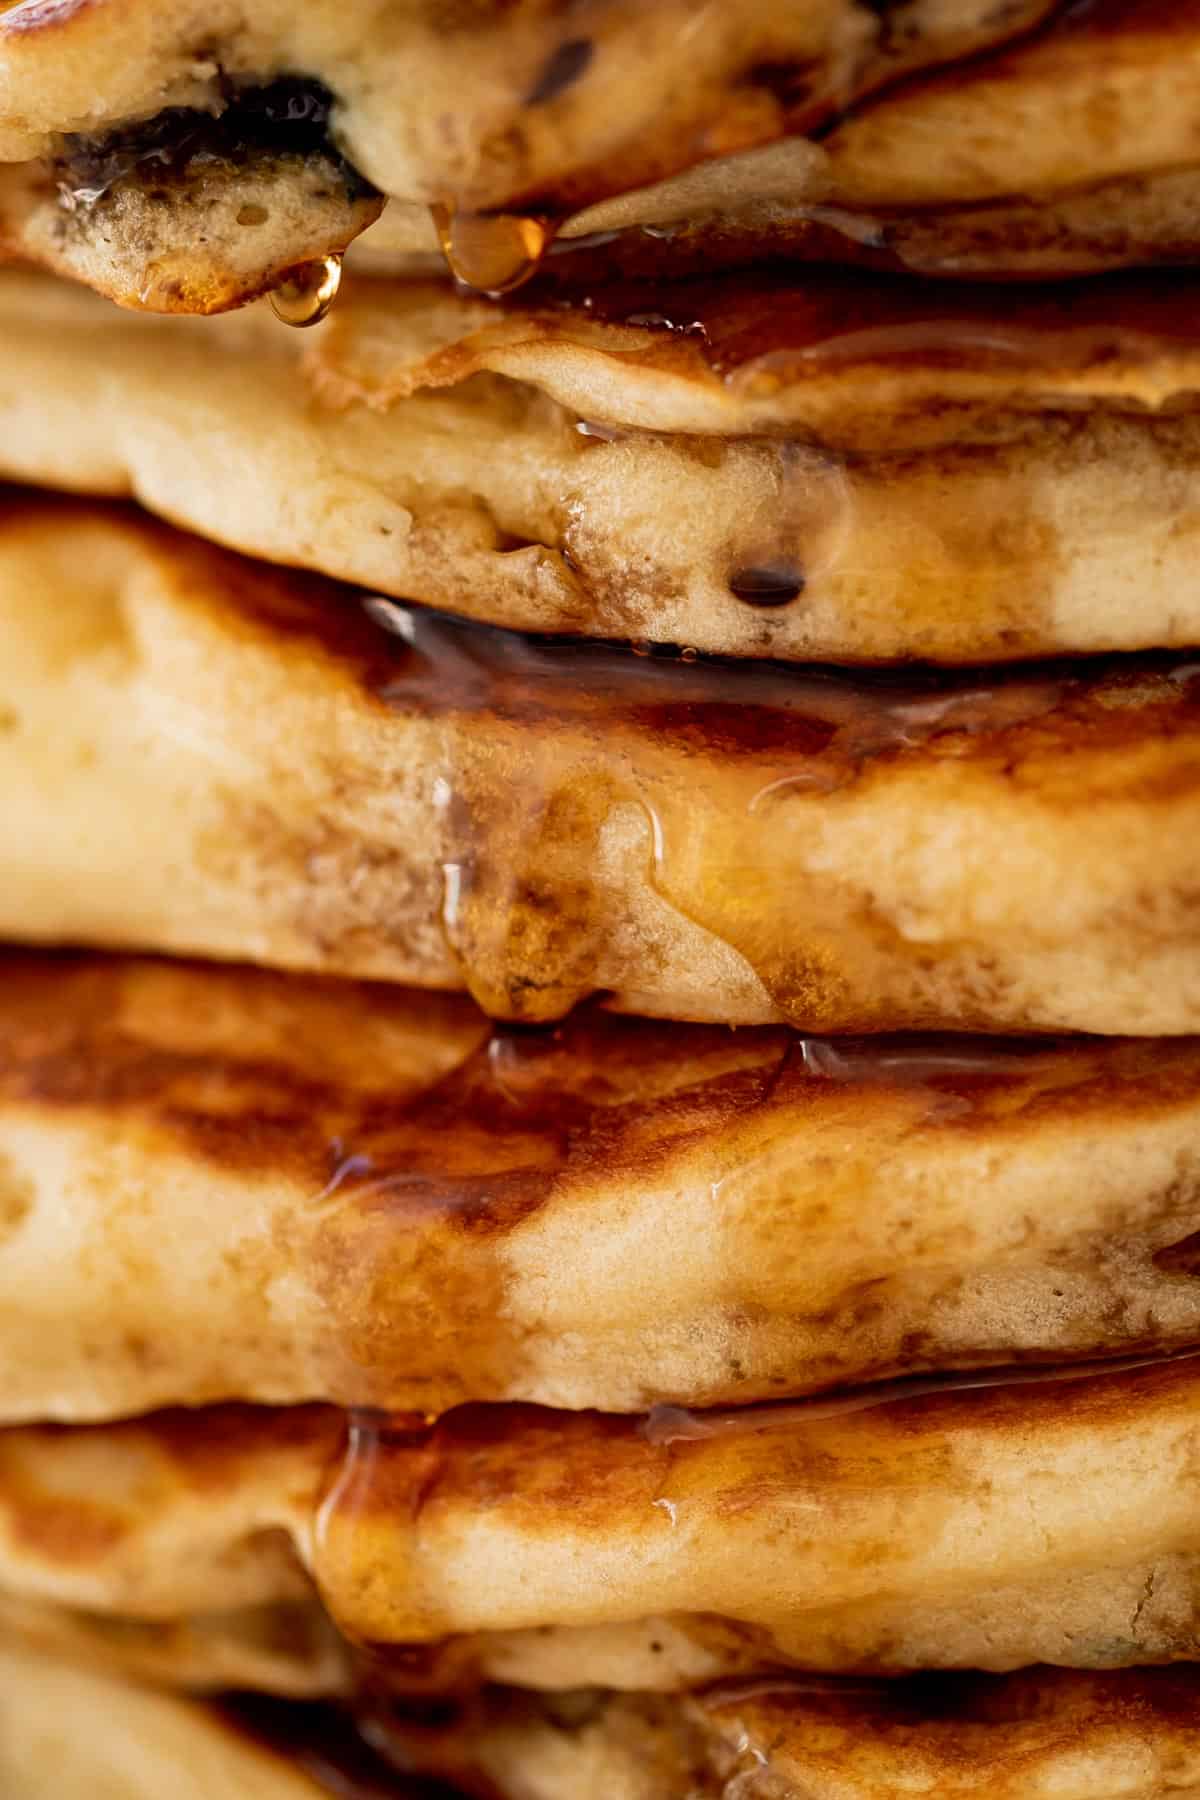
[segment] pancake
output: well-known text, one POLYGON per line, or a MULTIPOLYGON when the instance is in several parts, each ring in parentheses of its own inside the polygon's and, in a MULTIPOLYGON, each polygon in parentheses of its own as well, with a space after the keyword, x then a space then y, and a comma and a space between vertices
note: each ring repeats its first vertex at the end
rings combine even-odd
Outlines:
POLYGON ((0 1767, 13 1800, 95 1800, 100 1773, 126 1785, 102 1789, 113 1800, 159 1800, 164 1791, 211 1800, 262 1794, 265 1800, 303 1800, 329 1792, 355 1800, 430 1800, 429 1784, 396 1771, 410 1760, 452 1766, 473 1792, 520 1800, 707 1800, 893 1800, 898 1791, 991 1800, 1189 1800, 1200 1792, 1196 1731, 1200 1701, 1193 1669, 1126 1672, 1096 1677, 1041 1669, 1022 1676, 906 1684, 885 1692, 784 1682, 663 1702, 581 1693, 549 1704, 498 1694, 463 1714, 438 1717, 423 1727, 411 1716, 368 1715, 362 1736, 339 1710, 281 1704, 238 1694, 211 1705, 138 1690, 13 1647, 0 1652, 0 1767), (180 1789, 178 1773, 202 1769, 206 1786, 180 1789), (82 1728, 67 1735, 61 1725, 67 1716, 82 1728))
MULTIPOLYGON (((958 280, 973 275, 1046 279, 1118 267, 1197 262, 1196 211, 1200 174, 1193 124, 1200 93, 1200 10, 1192 0, 1092 0, 1059 8, 1048 26, 1007 48, 888 90, 809 138, 790 138, 702 165, 687 175, 597 204, 567 220, 540 273, 547 283, 575 286, 618 271, 665 276, 781 257, 915 271, 958 280)), ((395 201, 356 248, 375 266, 410 269, 439 246, 426 210, 395 201)))
POLYGON ((704 333, 597 321, 593 312, 490 306, 427 284, 350 283, 330 323, 307 335, 287 332, 261 310, 209 322, 136 319, 59 283, 12 274, 0 279, 0 473, 45 485, 124 495, 229 546, 517 629, 671 642, 719 654, 858 662, 913 658, 954 663, 1193 644, 1200 641, 1197 283, 1100 282, 1078 291, 1007 292, 1002 327, 988 291, 822 276, 627 290, 624 313, 704 323, 704 333))
POLYGON ((125 512, 14 497, 0 528, 0 804, 8 827, 0 893, 0 933, 11 939, 158 950, 471 991, 489 1015, 531 1023, 554 1019, 596 992, 624 1011, 733 1025, 788 1020, 806 1030, 1025 1029, 1178 1036, 1200 1029, 1200 664, 1185 654, 950 674, 871 675, 637 655, 626 649, 517 638, 379 600, 360 606, 343 589, 240 560, 125 512))
POLYGON ((580 1693, 547 1705, 504 1694, 424 1729, 409 1718, 370 1717, 366 1730, 383 1749, 475 1775, 524 1800, 693 1800, 894 1800, 898 1794, 936 1795, 942 1800, 1167 1800, 1200 1792, 1196 1736, 1200 1699, 1195 1669, 1088 1676, 1042 1669, 1020 1676, 912 1682, 871 1689, 864 1684, 775 1683, 716 1689, 689 1699, 660 1701, 580 1693))
POLYGON ((823 123, 853 99, 909 71, 1003 41, 1047 16, 1051 1, 913 0, 900 18, 856 0, 742 0, 697 8, 694 0, 597 0, 579 17, 543 0, 490 0, 454 7, 428 0, 383 9, 362 3, 173 5, 167 14, 151 0, 11 0, 0 11, 0 161, 39 159, 0 200, 0 247, 46 261, 133 306, 205 312, 236 304, 312 254, 338 249, 375 214, 353 212, 356 187, 443 209, 459 266, 479 268, 482 286, 506 286, 551 235, 542 222, 713 157, 823 123), (485 224, 482 235, 502 245, 480 257, 476 212, 519 207, 513 220, 485 224), (311 198, 344 190, 324 222, 308 211, 311 198))
POLYGON ((27 0, 0 29, 0 153, 10 164, 0 191, 0 244, 134 306, 169 311, 217 311, 260 293, 308 258, 340 250, 392 200, 369 254, 406 265, 443 247, 460 275, 480 289, 508 288, 541 267, 549 280, 578 283, 615 268, 673 274, 777 256, 962 275, 1062 276, 1137 264, 1195 262, 1200 173, 1194 136, 1200 12, 1191 0, 1099 0, 1087 5, 906 6, 902 18, 829 0, 810 8, 710 7, 700 32, 684 6, 606 6, 594 37, 570 35, 538 6, 496 17, 478 7, 450 46, 425 7, 397 20, 256 17, 201 60, 189 11, 145 29, 146 0, 48 9, 27 0), (903 72, 950 61, 956 65, 876 92, 903 72), (437 105, 456 119, 453 134, 440 128, 437 105), (394 106, 397 91, 424 104, 394 106))
POLYGON ((229 1398, 439 1412, 466 1400, 513 1400, 631 1412, 659 1403, 730 1404, 928 1370, 1174 1349, 1200 1342, 1200 1046, 1193 1040, 1059 1042, 968 1039, 817 1040, 774 1029, 658 1027, 589 1010, 550 1031, 489 1028, 470 1005, 397 989, 148 961, 7 954, 0 963, 0 1417, 95 1419, 229 1398))
POLYGON ((219 1708, 140 1689, 6 1643, 0 1646, 0 1783, 7 1800, 175 1800, 376 1800, 455 1800, 443 1785, 401 1775, 327 1711, 246 1701, 219 1708))
POLYGON ((97 1672, 187 1691, 247 1690, 300 1702, 356 1693, 358 1671, 351 1651, 313 1594, 278 1604, 245 1607, 173 1620, 147 1620, 63 1607, 0 1592, 0 1647, 20 1644, 44 1657, 62 1658, 97 1672))
POLYGON ((594 1685, 663 1691, 787 1668, 872 1676, 942 1668, 1010 1669, 1037 1662, 1100 1669, 1197 1659, 1200 1522, 1194 1477, 1200 1446, 1200 1364, 1188 1355, 1145 1365, 1008 1377, 968 1391, 877 1388, 833 1398, 718 1414, 663 1409, 646 1420, 525 1408, 460 1408, 431 1426, 401 1415, 343 1415, 325 1408, 164 1413, 116 1425, 12 1427, 0 1435, 0 1585, 20 1599, 139 1619, 185 1622, 193 1615, 304 1602, 311 1574, 334 1620, 350 1639, 371 1647, 378 1676, 401 1692, 471 1688, 482 1679, 552 1690, 594 1685))

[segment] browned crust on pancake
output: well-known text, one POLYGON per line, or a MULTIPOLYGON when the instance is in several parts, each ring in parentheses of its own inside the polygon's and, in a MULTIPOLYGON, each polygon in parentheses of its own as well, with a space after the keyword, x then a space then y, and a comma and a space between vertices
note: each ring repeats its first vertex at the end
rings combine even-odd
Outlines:
POLYGON ((8 953, 0 962, 0 1416, 77 1419, 234 1397, 439 1410, 467 1399, 526 1399, 572 1406, 731 1403, 926 1369, 1173 1347, 1200 1340, 1196 1239, 1200 1227, 1200 1053, 1194 1040, 1021 1044, 972 1040, 803 1041, 782 1030, 670 1027, 588 1011, 543 1032, 491 1029, 465 1001, 360 984, 129 959, 8 953), (694 1257, 683 1269, 659 1231, 664 1212, 694 1257))
POLYGON ((333 1478, 341 1421, 316 1409, 286 1415, 225 1409, 96 1428, 11 1430, 0 1438, 0 1574, 10 1590, 75 1606, 167 1620, 221 1602, 232 1607, 293 1600, 306 1591, 292 1552, 311 1567, 332 1614, 354 1638, 401 1649, 382 1666, 396 1685, 469 1683, 483 1674, 554 1688, 607 1680, 626 1654, 624 1685, 665 1687, 712 1672, 800 1666, 847 1673, 1044 1660, 1098 1668, 1195 1656, 1198 1531, 1193 1486, 1200 1445, 1196 1364, 1188 1359, 1088 1378, 836 1407, 812 1403, 644 1432, 634 1420, 513 1408, 464 1408, 429 1428, 365 1416, 354 1424, 342 1470, 333 1478), (63 1521, 75 1503, 85 1524, 99 1503, 124 1517, 122 1536, 66 1550, 59 1525, 47 1536, 40 1523, 50 1508, 63 1521))

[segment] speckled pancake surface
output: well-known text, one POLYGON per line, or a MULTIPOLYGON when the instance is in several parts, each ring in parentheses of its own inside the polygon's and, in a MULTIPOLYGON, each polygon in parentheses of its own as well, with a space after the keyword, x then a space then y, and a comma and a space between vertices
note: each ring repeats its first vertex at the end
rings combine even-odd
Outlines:
POLYGON ((1200 867, 1200 665, 1188 653, 950 673, 864 674, 662 656, 497 633, 253 564, 125 512, 13 496, 0 533, 0 803, 9 829, 0 866, 0 930, 9 938, 186 953, 471 991, 492 1016, 544 1023, 595 993, 627 1011, 729 1025, 789 1021, 809 1031, 1079 1029, 1140 1036, 1190 1034, 1200 1025, 1200 960, 1194 928, 1200 867))
POLYGON ((101 1418, 211 1400, 306 1401, 437 1412, 466 1400, 518 1400, 625 1411, 661 1403, 732 1404, 929 1370, 1175 1349, 1200 1341, 1200 1048, 1191 1040, 1057 1042, 936 1038, 822 1041, 779 1030, 657 1026, 590 1011, 541 1032, 490 1027, 467 1002, 397 989, 126 958, 8 955, 0 961, 0 1419, 101 1418))
POLYGON ((211 321, 136 319, 59 282, 11 274, 0 278, 0 472, 21 480, 137 498, 166 517, 238 549, 518 629, 674 643, 720 654, 865 662, 915 658, 955 663, 1195 644, 1200 638, 1200 434, 1197 282, 1117 280, 1058 295, 1009 289, 999 326, 990 292, 839 276, 630 288, 609 321, 571 308, 487 305, 430 283, 349 282, 331 321, 310 334, 287 331, 263 308, 211 321))
POLYGON ((346 1800, 436 1800, 429 1777, 398 1774, 398 1768, 445 1769, 473 1793, 513 1800, 729 1800, 731 1791, 746 1800, 893 1800, 899 1790, 978 1800, 1187 1800, 1200 1793, 1200 1698, 1194 1672, 1185 1668, 1089 1676, 1042 1669, 1002 1679, 943 1679, 878 1688, 781 1681, 662 1701, 583 1692, 547 1702, 500 1691, 457 1713, 443 1708, 424 1725, 412 1710, 396 1715, 378 1707, 355 1722, 334 1708, 298 1707, 235 1694, 210 1704, 142 1691, 11 1645, 0 1652, 0 1765, 12 1800, 160 1800, 164 1791, 191 1800, 309 1800, 331 1792, 346 1800), (203 1786, 180 1786, 195 1774, 203 1786))
POLYGON ((964 56, 1017 35, 1054 11, 1050 1, 914 0, 896 16, 858 0, 595 0, 567 11, 544 0, 459 5, 423 0, 388 7, 331 0, 298 8, 282 2, 160 5, 144 0, 21 0, 0 10, 0 158, 15 169, 0 197, 0 244, 93 284, 129 306, 208 312, 239 303, 315 252, 338 250, 373 217, 375 193, 442 209, 461 264, 475 214, 509 206, 517 216, 484 229, 509 247, 478 262, 484 286, 504 285, 548 234, 540 223, 719 156, 822 124, 857 97, 922 66, 964 56))
MULTIPOLYGON (((460 1408, 429 1427, 416 1415, 232 1408, 158 1414, 116 1425, 12 1427, 0 1434, 0 1585, 20 1600, 185 1626, 198 1613, 218 1655, 216 1612, 311 1603, 313 1580, 333 1619, 394 1689, 428 1693, 490 1680, 555 1691, 593 1685, 665 1691, 789 1668, 873 1677, 941 1667, 1007 1670, 1038 1662, 1097 1669, 1197 1660, 1200 1526, 1194 1475, 1200 1450, 1200 1363, 1186 1353, 1175 1359, 989 1378, 925 1389, 875 1387, 841 1396, 723 1413, 661 1409, 645 1419, 514 1407, 460 1408)), ((190 1636, 192 1675, 198 1672, 200 1631, 190 1636)))

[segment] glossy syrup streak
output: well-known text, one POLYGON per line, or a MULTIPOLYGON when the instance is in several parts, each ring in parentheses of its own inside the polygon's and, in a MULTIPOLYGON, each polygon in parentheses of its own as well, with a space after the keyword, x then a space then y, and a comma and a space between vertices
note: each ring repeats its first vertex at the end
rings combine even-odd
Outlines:
POLYGON ((517 633, 376 596, 363 601, 366 616, 395 642, 395 660, 387 671, 376 656, 374 688, 384 703, 433 714, 490 712, 506 719, 615 718, 661 732, 676 730, 723 753, 781 751, 795 759, 850 764, 887 752, 915 748, 942 734, 1000 732, 1133 684, 1171 705, 1192 705, 1200 664, 1194 651, 1116 655, 975 669, 854 669, 708 656, 680 646, 632 646, 605 641, 517 633))
MULTIPOLYGON (((468 1405, 435 1419, 358 1409, 348 1413, 344 1454, 333 1474, 315 1522, 315 1575, 321 1589, 333 1595, 362 1578, 357 1555, 360 1522, 365 1518, 409 1517, 436 1488, 444 1468, 455 1470, 452 1482, 470 1484, 485 1501, 513 1491, 522 1431, 531 1434, 528 1454, 535 1460, 556 1453, 569 1466, 572 1443, 583 1442, 585 1455, 600 1455, 608 1441, 621 1456, 634 1433, 643 1440, 647 1459, 661 1457, 667 1468, 676 1448, 764 1432, 802 1432, 810 1425, 867 1411, 913 1406, 978 1390, 997 1392, 1108 1381, 1183 1367, 1194 1375, 1200 1364, 1200 1347, 1180 1351, 1061 1365, 1022 1366, 892 1381, 791 1402, 769 1402, 733 1410, 698 1412, 678 1407, 658 1406, 640 1420, 613 1415, 564 1414, 537 1407, 468 1405), (560 1452, 546 1449, 545 1433, 564 1437, 560 1452)), ((368 1671, 376 1661, 384 1684, 414 1687, 455 1679, 455 1645, 362 1645, 368 1671)), ((649 1502, 676 1524, 671 1502, 661 1498, 649 1502)))
MULTIPOLYGON (((1200 662, 1185 655, 1152 655, 962 671, 857 671, 725 659, 594 642, 525 637, 372 598, 368 615, 397 640, 398 660, 388 669, 376 652, 365 678, 381 702, 403 715, 470 723, 446 732, 444 753, 427 764, 443 882, 442 934, 477 1002, 492 1016, 533 1022, 555 1018, 603 986, 612 937, 612 890, 598 874, 612 831, 623 832, 624 856, 644 860, 644 880, 669 907, 744 958, 784 1018, 804 1028, 884 1029, 949 1022, 935 1014, 873 1010, 868 996, 849 1013, 824 978, 825 956, 843 954, 827 917, 803 891, 784 928, 779 897, 767 884, 798 840, 777 833, 808 828, 809 806, 865 781, 881 760, 966 759, 991 780, 1018 758, 1035 772, 1068 754, 1085 752, 1093 779, 1100 755, 1182 738, 1180 756, 1200 720, 1200 662), (762 905, 749 905, 750 883, 762 883, 762 905), (695 787, 702 773, 711 784, 701 805, 695 787), (726 866, 740 869, 738 884, 718 877, 726 866)), ((963 1014, 966 1027, 990 1022, 963 1014)))
POLYGON ((1196 282, 1189 273, 1113 273, 1078 284, 1008 283, 1001 290, 987 282, 942 284, 929 279, 870 276, 851 270, 796 271, 778 267, 669 282, 650 279, 615 280, 572 302, 598 322, 650 331, 664 341, 685 338, 716 373, 734 383, 749 364, 758 371, 784 365, 793 377, 879 363, 952 370, 1063 373, 1116 364, 1150 362, 1198 347, 1196 282))

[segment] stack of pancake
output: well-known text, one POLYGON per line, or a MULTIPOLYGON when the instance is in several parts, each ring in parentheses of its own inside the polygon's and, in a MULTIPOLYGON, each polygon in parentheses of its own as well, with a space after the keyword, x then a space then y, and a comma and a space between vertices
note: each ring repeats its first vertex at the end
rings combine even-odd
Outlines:
POLYGON ((0 1789, 8 1800, 863 1800, 1176 1800, 1200 1793, 1200 281, 1200 9, 1192 0, 318 0, 7 0, 0 25, 0 938, 0 1789))

